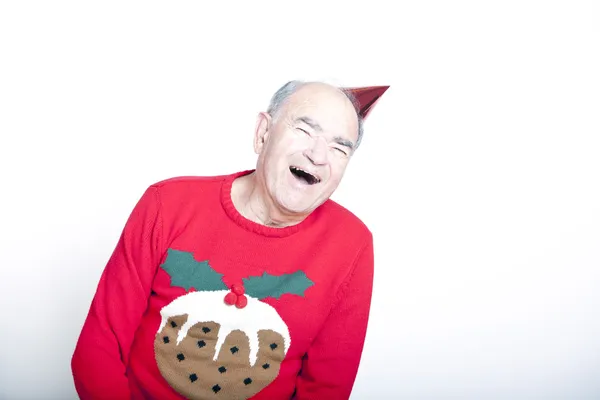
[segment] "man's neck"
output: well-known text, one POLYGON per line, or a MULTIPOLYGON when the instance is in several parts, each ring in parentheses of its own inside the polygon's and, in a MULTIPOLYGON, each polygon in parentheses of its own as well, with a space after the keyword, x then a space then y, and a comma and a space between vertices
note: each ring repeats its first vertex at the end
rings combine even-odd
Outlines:
POLYGON ((281 211, 267 194, 265 189, 259 183, 255 173, 252 173, 236 179, 233 183, 231 196, 233 204, 239 213, 246 218, 254 222, 267 226, 281 228, 297 224, 303 220, 306 216, 291 215, 281 211))

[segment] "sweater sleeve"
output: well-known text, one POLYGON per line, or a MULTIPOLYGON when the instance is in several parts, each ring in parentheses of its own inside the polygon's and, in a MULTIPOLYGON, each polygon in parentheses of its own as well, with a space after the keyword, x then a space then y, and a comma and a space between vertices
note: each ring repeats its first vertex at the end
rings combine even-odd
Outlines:
POLYGON ((162 227, 157 188, 152 186, 147 189, 137 203, 127 221, 114 250, 104 269, 78 339, 71 361, 71 366, 76 391, 81 399, 105 399, 118 400, 131 398, 126 372, 131 344, 136 330, 145 311, 151 290, 152 280, 160 260, 161 252, 160 247, 162 227))
POLYGON ((319 334, 315 339, 304 357, 301 372, 297 378, 295 400, 349 400, 357 373, 362 354, 366 334, 371 302, 374 271, 374 256, 372 235, 369 240, 358 256, 354 269, 339 292, 336 305, 332 309, 319 334))

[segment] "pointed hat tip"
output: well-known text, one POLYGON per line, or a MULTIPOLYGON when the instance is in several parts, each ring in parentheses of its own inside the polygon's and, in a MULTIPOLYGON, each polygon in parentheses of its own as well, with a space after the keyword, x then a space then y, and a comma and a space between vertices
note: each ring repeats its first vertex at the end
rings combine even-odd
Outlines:
POLYGON ((380 98, 390 87, 389 85, 382 85, 378 86, 350 87, 345 89, 352 93, 356 99, 358 103, 359 107, 359 114, 364 120, 369 114, 373 108, 380 98))

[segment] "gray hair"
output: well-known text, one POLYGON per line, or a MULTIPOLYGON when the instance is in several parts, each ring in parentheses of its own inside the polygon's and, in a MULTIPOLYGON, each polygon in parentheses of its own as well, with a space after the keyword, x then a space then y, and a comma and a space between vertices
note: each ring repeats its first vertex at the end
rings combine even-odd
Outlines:
MULTIPOLYGON (((298 80, 293 80, 286 83, 275 92, 270 101, 267 112, 269 114, 275 119, 278 113, 287 99, 303 85, 309 83, 298 80)), ((344 93, 353 105, 357 115, 358 123, 358 136, 357 141, 354 147, 354 151, 358 148, 362 140, 364 129, 364 118, 360 116, 360 106, 355 96, 347 89, 337 87, 337 89, 344 93)))

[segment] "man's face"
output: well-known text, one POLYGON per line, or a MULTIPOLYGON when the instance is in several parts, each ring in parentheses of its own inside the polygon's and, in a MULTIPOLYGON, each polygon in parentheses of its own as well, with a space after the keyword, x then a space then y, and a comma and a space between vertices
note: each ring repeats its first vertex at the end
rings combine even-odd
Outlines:
POLYGON ((274 203, 286 213, 297 214, 307 214, 327 200, 337 188, 343 176, 358 138, 358 125, 357 116, 353 106, 343 93, 329 86, 321 84, 308 84, 303 86, 290 96, 275 117, 262 114, 259 118, 255 139, 255 148, 259 156, 257 171, 274 203))

